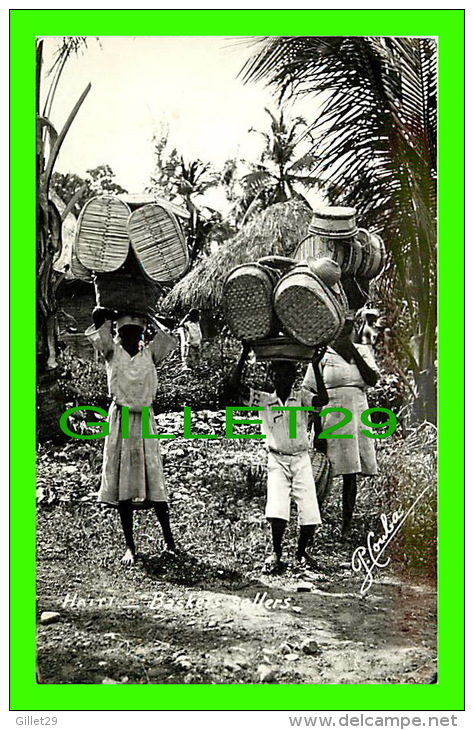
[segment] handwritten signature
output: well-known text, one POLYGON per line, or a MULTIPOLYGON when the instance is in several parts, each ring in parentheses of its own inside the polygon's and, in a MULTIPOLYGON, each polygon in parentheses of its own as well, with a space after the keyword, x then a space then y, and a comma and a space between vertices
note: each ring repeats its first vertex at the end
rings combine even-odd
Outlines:
POLYGON ((408 510, 396 510, 389 518, 383 513, 380 518, 384 531, 382 536, 375 540, 375 533, 371 530, 367 535, 366 546, 361 546, 356 549, 352 556, 352 567, 355 572, 365 572, 365 576, 359 592, 363 595, 370 589, 374 581, 373 573, 376 568, 384 568, 388 566, 391 561, 391 557, 382 558, 384 551, 399 531, 406 520, 413 511, 418 503, 431 486, 429 484, 420 494, 408 510))

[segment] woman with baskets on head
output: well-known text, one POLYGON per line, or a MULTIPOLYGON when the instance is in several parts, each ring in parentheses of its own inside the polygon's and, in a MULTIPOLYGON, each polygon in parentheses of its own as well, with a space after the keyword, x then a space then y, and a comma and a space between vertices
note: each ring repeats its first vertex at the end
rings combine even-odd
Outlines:
POLYGON ((126 551, 121 562, 126 565, 131 565, 135 562, 136 552, 133 531, 133 510, 137 508, 153 508, 160 524, 167 551, 175 552, 175 545, 170 525, 167 493, 152 406, 158 384, 155 366, 169 355, 178 345, 177 339, 169 332, 160 328, 151 342, 146 343, 144 336, 148 316, 131 311, 119 313, 98 306, 93 313, 93 325, 85 332, 94 348, 105 356, 109 394, 112 400, 109 412, 110 433, 106 438, 104 451, 101 484, 98 499, 100 503, 118 508, 126 545, 126 551), (116 338, 111 332, 114 320, 117 332, 116 338), (148 438, 144 438, 143 427, 148 429, 148 438))
MULTIPOLYGON (((331 464, 331 476, 343 475, 343 514, 342 537, 346 537, 349 531, 357 494, 357 475, 369 476, 377 474, 377 465, 373 440, 362 433, 363 426, 359 415, 368 408, 366 388, 376 385, 378 378, 378 370, 369 345, 354 344, 354 315, 349 312, 340 335, 327 349, 319 365, 321 374, 327 391, 329 400, 326 408, 343 408, 349 410, 352 416, 351 420, 334 432, 347 438, 330 438, 326 440, 328 457, 331 464)), ((335 411, 323 416, 321 425, 324 430, 335 426, 341 421, 341 412, 335 411)), ((307 370, 303 385, 312 390, 317 386, 312 365, 307 370)))

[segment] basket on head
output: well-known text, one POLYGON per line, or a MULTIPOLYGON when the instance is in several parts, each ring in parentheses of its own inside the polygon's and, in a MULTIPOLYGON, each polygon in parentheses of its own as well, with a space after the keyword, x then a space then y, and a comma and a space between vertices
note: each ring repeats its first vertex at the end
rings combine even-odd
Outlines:
POLYGON ((372 279, 378 276, 384 268, 386 255, 384 245, 382 240, 377 234, 369 233, 366 229, 360 228, 357 233, 357 240, 361 246, 362 254, 362 260, 356 272, 358 277, 368 279, 372 279))
POLYGON ((336 338, 343 326, 345 317, 342 302, 307 266, 300 265, 281 278, 274 290, 274 306, 276 314, 287 332, 298 341, 309 346, 324 345, 336 338))
POLYGON ((130 214, 130 208, 115 196, 99 196, 91 199, 83 206, 76 225, 75 252, 80 263, 88 269, 97 272, 111 272, 117 270, 124 262, 128 254, 130 243, 127 230, 127 220, 130 214))
POLYGON ((273 311, 272 298, 273 287, 278 277, 274 271, 257 263, 249 263, 234 268, 226 278, 223 289, 223 306, 228 325, 234 335, 239 338, 247 340, 254 340, 267 337, 277 326, 273 311))
POLYGON ((162 206, 157 204, 147 204, 135 210, 128 219, 128 230, 132 247, 135 252, 146 275, 156 282, 161 283, 170 283, 179 279, 186 271, 189 261, 187 246, 179 223, 174 215, 162 206))
POLYGON ((314 352, 314 348, 303 344, 285 335, 278 335, 276 337, 261 339, 251 343, 251 345, 257 361, 280 361, 303 362, 310 362, 314 352))

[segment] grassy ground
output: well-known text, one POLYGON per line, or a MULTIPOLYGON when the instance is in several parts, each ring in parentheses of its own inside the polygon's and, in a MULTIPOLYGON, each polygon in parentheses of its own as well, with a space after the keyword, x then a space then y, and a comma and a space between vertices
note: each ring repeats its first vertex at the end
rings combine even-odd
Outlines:
MULTIPOLYGON (((262 574, 262 563, 270 548, 268 527, 264 518, 266 452, 260 442, 224 440, 224 413, 201 411, 193 416, 196 432, 218 434, 219 439, 202 441, 178 438, 163 443, 164 465, 170 496, 173 529, 183 553, 177 558, 165 556, 155 515, 145 510, 135 515, 139 561, 128 570, 120 566, 123 542, 116 512, 96 505, 102 457, 102 441, 73 442, 59 449, 47 444, 38 453, 38 617, 44 611, 58 612, 55 623, 38 625, 38 656, 41 681, 48 683, 242 683, 265 682, 298 683, 425 683, 431 681, 436 667, 436 435, 430 426, 421 427, 403 440, 393 437, 377 444, 380 475, 361 481, 352 532, 347 543, 340 543, 340 479, 335 479, 312 550, 319 562, 319 571, 300 574, 292 564, 297 531, 295 515, 285 536, 285 552, 291 566, 283 576, 271 577, 262 574), (369 530, 382 535, 381 514, 406 513, 422 491, 427 491, 386 550, 389 564, 375 572, 375 583, 364 597, 360 592, 362 577, 351 568, 353 550, 365 544, 369 530)), ((159 430, 181 434, 182 413, 158 416, 159 430)))

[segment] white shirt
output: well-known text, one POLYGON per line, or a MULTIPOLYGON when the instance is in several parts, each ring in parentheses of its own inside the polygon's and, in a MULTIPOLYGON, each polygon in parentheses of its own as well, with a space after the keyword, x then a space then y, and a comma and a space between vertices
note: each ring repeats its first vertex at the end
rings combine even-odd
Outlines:
POLYGON ((250 388, 249 406, 264 407, 264 411, 258 413, 258 418, 262 420, 261 431, 266 437, 265 442, 270 450, 286 454, 293 454, 309 449, 308 430, 308 411, 296 411, 296 423, 297 429, 296 438, 290 438, 289 431, 291 415, 289 411, 273 410, 271 408, 311 406, 313 394, 305 388, 299 389, 292 389, 285 403, 282 402, 275 392, 269 393, 250 388))

